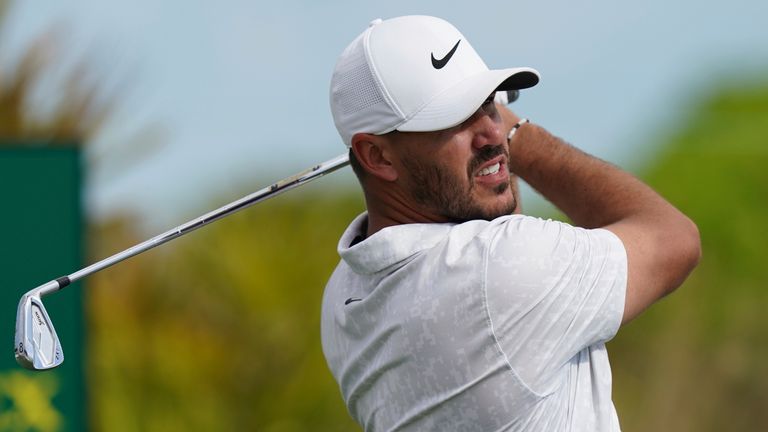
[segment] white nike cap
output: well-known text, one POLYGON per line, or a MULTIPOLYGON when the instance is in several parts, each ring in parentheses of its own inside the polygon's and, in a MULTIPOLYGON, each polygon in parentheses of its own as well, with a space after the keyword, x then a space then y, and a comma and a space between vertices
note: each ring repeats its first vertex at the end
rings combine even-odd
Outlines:
POLYGON ((404 16, 383 21, 377 19, 343 51, 336 64, 331 81, 330 102, 334 122, 345 144, 349 147, 354 134, 362 132, 380 135, 396 130, 413 132, 443 130, 457 125, 472 116, 494 90, 516 90, 532 87, 539 82, 539 74, 535 69, 524 67, 495 70, 490 70, 462 34, 451 24, 441 19, 427 16, 404 16))

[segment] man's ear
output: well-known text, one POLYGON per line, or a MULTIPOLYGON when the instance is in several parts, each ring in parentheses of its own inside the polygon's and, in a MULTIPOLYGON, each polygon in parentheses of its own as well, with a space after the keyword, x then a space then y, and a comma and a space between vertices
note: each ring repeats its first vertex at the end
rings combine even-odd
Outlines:
POLYGON ((351 148, 361 166, 368 174, 386 181, 394 181, 398 178, 398 174, 391 161, 390 144, 385 137, 364 133, 357 133, 352 137, 351 148))

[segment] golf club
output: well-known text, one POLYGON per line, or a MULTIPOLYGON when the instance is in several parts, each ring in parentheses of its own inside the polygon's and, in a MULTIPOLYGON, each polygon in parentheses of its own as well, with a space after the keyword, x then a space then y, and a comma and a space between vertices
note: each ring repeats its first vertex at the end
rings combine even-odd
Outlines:
MULTIPOLYGON (((22 296, 17 311, 14 346, 15 358, 20 365, 31 370, 44 370, 54 368, 61 364, 64 360, 63 350, 52 322, 42 302, 42 297, 62 289, 72 283, 87 276, 188 233, 210 223, 223 218, 238 211, 333 172, 349 164, 348 154, 345 153, 280 181, 165 232, 154 237, 75 272, 50 281, 31 290, 22 296)), ((517 90, 496 93, 496 102, 507 104, 514 102, 520 94, 517 90)))

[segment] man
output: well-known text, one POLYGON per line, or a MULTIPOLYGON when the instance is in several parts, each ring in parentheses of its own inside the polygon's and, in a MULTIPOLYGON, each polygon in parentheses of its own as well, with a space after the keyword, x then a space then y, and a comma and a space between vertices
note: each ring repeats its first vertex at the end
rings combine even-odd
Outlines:
POLYGON ((368 431, 619 431, 620 427, 611 398, 611 372, 604 343, 648 306, 680 285, 700 259, 700 243, 696 226, 654 191, 630 175, 572 147, 532 123, 528 123, 494 101, 495 91, 525 89, 538 83, 539 73, 529 67, 489 71, 463 35, 448 22, 430 17, 414 16, 375 21, 341 54, 331 82, 331 105, 335 123, 347 147, 366 199, 367 212, 354 220, 337 245, 341 259, 325 290, 322 313, 323 351, 351 415, 368 431), (521 215, 516 174, 567 214, 573 225, 521 215))

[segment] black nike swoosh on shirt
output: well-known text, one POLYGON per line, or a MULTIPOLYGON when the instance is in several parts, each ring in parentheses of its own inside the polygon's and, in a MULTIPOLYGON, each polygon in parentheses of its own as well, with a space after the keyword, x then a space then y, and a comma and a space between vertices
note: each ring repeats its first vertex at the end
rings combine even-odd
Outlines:
POLYGON ((362 299, 358 298, 349 298, 345 301, 345 305, 347 305, 353 302, 360 301, 362 301, 362 299))
POLYGON ((452 57, 457 49, 457 48, 461 40, 460 38, 450 51, 441 59, 437 59, 434 57, 434 53, 431 53, 431 58, 432 64, 435 69, 440 69, 444 67, 452 57))

